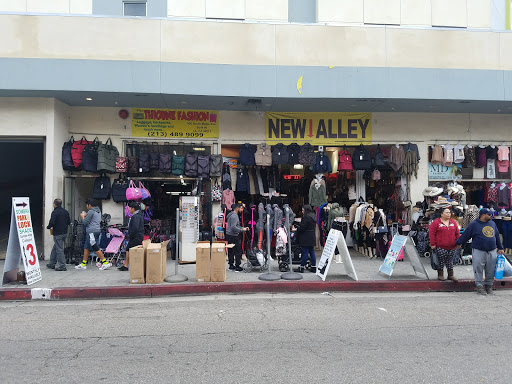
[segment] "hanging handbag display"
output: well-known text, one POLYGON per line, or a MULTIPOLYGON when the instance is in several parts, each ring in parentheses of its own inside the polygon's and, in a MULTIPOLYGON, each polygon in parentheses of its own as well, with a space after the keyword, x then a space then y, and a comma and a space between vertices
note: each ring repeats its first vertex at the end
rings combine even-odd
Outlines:
POLYGON ((185 156, 175 155, 172 158, 172 174, 177 176, 182 175, 184 174, 185 166, 185 156))
POLYGON ((142 199, 142 193, 140 189, 135 184, 133 180, 130 180, 129 186, 126 191, 126 199, 129 200, 133 200, 137 201, 142 199))
POLYGON ((142 182, 139 182, 139 188, 141 192, 142 198, 142 200, 144 200, 151 197, 151 196, 150 192, 146 189, 142 182))
POLYGON ((84 135, 80 141, 74 141, 71 148, 71 154, 74 166, 77 170, 83 169, 82 168, 83 150, 87 144, 91 144, 91 142, 86 139, 84 135))
POLYGON ((129 185, 128 179, 120 174, 118 179, 114 179, 112 186, 112 191, 111 192, 113 201, 117 203, 122 202, 127 202, 126 195, 126 191, 129 185))
POLYGON ((197 158, 197 177, 206 178, 208 178, 210 174, 210 157, 207 155, 198 155, 197 158))
POLYGON ((93 199, 106 200, 110 200, 111 188, 111 184, 110 179, 104 172, 98 177, 96 178, 94 184, 93 189, 93 193, 92 195, 93 199))
POLYGON ((92 143, 88 144, 84 147, 82 158, 82 168, 84 171, 93 172, 93 173, 97 172, 98 158, 98 150, 100 143, 96 136, 92 143))
POLYGON ((162 173, 169 173, 172 171, 173 165, 172 167, 173 157, 171 153, 160 153, 159 156, 159 171, 162 173))
POLYGON ((63 170, 76 170, 75 166, 74 165, 72 156, 71 151, 74 141, 74 139, 72 135, 69 141, 68 141, 63 144, 62 149, 62 166, 63 170))
POLYGON ((117 157, 116 162, 116 172, 121 173, 126 173, 127 171, 127 158, 125 157, 117 157))
POLYGON ((222 189, 217 180, 216 180, 214 185, 212 186, 211 193, 212 201, 215 202, 220 202, 222 198, 222 189))
POLYGON ((108 138, 105 144, 100 144, 97 153, 98 157, 97 166, 97 171, 99 172, 116 173, 116 160, 119 156, 118 149, 114 146, 113 146, 111 138, 108 138))

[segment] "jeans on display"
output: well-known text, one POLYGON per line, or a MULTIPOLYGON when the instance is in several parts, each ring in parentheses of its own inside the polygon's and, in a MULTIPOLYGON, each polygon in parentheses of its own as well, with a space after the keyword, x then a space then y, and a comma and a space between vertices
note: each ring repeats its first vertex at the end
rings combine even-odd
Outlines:
POLYGON ((62 235, 57 235, 53 236, 54 238, 54 245, 51 252, 50 258, 50 262, 49 264, 54 266, 58 263, 57 267, 64 268, 66 267, 65 257, 64 250, 64 242, 67 237, 67 233, 62 235))
POLYGON ((472 257, 472 262, 475 282, 476 286, 480 286, 484 285, 489 287, 493 284, 497 258, 497 250, 495 249, 491 251, 484 251, 473 248, 472 257), (485 271, 485 282, 483 279, 483 275, 485 271))
POLYGON ((306 266, 308 258, 308 254, 311 255, 311 266, 314 267, 316 266, 316 257, 313 246, 308 246, 310 247, 301 247, 302 253, 301 266, 304 267, 306 266))

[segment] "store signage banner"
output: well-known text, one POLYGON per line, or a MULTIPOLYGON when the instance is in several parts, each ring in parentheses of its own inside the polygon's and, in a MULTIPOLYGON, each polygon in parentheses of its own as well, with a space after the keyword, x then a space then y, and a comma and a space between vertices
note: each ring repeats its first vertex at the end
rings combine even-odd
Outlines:
POLYGON ((302 113, 282 113, 266 112, 265 139, 266 143, 271 145, 281 143, 285 144, 296 143, 300 144, 309 143, 313 145, 321 145, 364 144, 368 145, 372 143, 372 113, 324 113, 320 112, 302 113))
POLYGON ((11 222, 5 263, 2 284, 6 284, 16 280, 17 274, 21 261, 23 261, 27 285, 30 285, 42 279, 36 247, 30 212, 29 197, 14 197, 12 200, 12 205, 11 222))
POLYGON ((446 166, 441 164, 435 164, 429 163, 429 180, 454 180, 462 178, 462 164, 455 164, 450 166, 446 166))
POLYGON ((132 113, 132 136, 137 137, 172 138, 189 138, 193 139, 198 138, 219 138, 219 134, 218 111, 194 110, 147 109, 141 108, 133 108, 132 113))

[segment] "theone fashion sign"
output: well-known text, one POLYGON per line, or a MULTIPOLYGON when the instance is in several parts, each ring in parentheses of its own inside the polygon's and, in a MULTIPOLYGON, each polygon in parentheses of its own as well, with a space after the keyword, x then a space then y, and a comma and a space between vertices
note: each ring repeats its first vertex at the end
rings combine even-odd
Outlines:
POLYGON ((315 145, 366 144, 372 144, 372 113, 324 113, 320 112, 302 113, 280 113, 266 112, 265 139, 266 143, 271 145, 281 143, 285 144, 296 143, 301 144, 308 143, 315 145))
POLYGON ((132 111, 132 136, 137 137, 174 138, 219 138, 219 134, 218 111, 194 110, 145 109, 143 108, 134 108, 132 111))

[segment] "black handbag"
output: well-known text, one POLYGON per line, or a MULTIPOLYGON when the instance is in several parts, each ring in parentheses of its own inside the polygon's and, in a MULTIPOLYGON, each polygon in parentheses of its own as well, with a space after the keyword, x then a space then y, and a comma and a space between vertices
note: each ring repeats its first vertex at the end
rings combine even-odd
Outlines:
POLYGON ((100 142, 96 136, 92 143, 88 144, 84 148, 82 158, 82 166, 83 170, 90 172, 97 172, 98 158, 98 150, 100 142))
POLYGON ((431 251, 430 260, 432 269, 437 271, 438 269, 439 271, 439 260, 438 255, 436 250, 435 249, 431 251))
POLYGON ((76 169, 74 165, 71 153, 71 149, 73 145, 74 141, 74 139, 72 135, 70 139, 70 140, 64 143, 62 147, 62 166, 63 170, 76 170, 76 169))
POLYGON ((93 193, 92 197, 95 199, 104 200, 108 200, 110 199, 111 189, 110 178, 104 173, 103 173, 98 177, 96 178, 94 184, 93 189, 93 193))
POLYGON ((112 186, 111 190, 112 196, 113 201, 117 203, 122 202, 127 202, 126 195, 126 191, 129 185, 128 179, 121 174, 120 174, 119 178, 114 180, 112 186))

